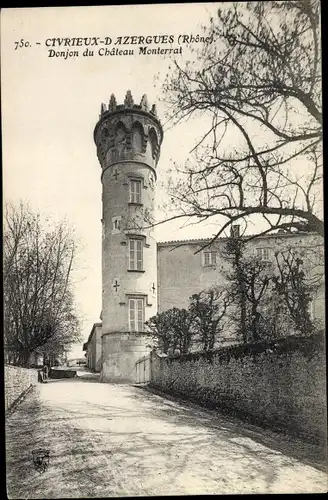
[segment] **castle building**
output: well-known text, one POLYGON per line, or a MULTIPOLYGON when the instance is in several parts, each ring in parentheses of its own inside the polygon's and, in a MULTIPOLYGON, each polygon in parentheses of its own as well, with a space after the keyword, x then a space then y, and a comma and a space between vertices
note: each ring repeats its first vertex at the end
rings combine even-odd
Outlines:
MULTIPOLYGON (((123 105, 117 104, 113 94, 108 106, 101 104, 101 114, 93 132, 101 168, 102 196, 102 304, 101 323, 94 324, 87 342, 83 345, 89 368, 100 373, 100 382, 133 382, 135 378, 135 363, 150 351, 148 334, 144 331, 144 322, 157 313, 173 307, 186 308, 191 295, 215 285, 222 285, 226 262, 222 259, 221 250, 227 238, 220 238, 210 245, 210 239, 163 242, 156 242, 150 224, 145 224, 145 220, 150 220, 154 211, 156 172, 163 136, 162 126, 157 116, 155 106, 149 107, 146 95, 142 97, 140 104, 135 104, 129 90, 123 105)), ((250 252, 265 261, 271 261, 276 250, 284 246, 297 248, 300 254, 314 257, 313 248, 323 247, 322 239, 314 234, 288 233, 279 233, 261 236, 250 240, 248 247, 250 252)), ((315 318, 324 318, 324 284, 313 300, 313 314, 315 318)), ((319 264, 313 264, 313 269, 318 269, 319 264)), ((238 232, 238 225, 232 228, 238 232)))

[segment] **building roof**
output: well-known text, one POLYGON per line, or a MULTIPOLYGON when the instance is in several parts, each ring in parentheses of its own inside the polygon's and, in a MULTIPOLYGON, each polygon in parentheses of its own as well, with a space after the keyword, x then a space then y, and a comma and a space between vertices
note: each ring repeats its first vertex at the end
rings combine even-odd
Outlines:
MULTIPOLYGON (((290 237, 308 235, 313 235, 317 233, 303 232, 296 231, 294 232, 279 232, 267 234, 249 234, 242 237, 245 239, 249 238, 256 239, 263 238, 286 237, 290 237)), ((194 244, 200 244, 207 243, 213 240, 213 237, 209 237, 207 238, 192 239, 180 240, 170 240, 161 242, 157 242, 157 246, 181 245, 194 244)), ((218 237, 213 243, 216 241, 225 241, 229 239, 229 237, 218 237)))
POLYGON ((90 342, 93 335, 94 331, 96 327, 101 327, 102 325, 101 321, 93 324, 92 328, 87 341, 83 345, 83 351, 87 349, 87 344, 90 342))

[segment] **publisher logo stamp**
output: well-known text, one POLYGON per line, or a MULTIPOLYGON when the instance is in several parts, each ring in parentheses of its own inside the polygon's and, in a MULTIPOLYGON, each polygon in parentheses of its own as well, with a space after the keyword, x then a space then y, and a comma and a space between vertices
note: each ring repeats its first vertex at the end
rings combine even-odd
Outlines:
POLYGON ((50 450, 40 448, 36 450, 32 451, 33 461, 34 466, 37 471, 41 473, 44 473, 47 469, 49 465, 49 462, 50 450))

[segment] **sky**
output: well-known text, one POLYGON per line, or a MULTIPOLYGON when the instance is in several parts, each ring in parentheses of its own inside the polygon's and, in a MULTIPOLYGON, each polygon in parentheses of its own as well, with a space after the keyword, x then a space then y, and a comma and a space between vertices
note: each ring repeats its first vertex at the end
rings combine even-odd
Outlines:
MULTIPOLYGON (((98 322, 101 309, 101 172, 92 133, 99 116, 101 102, 108 103, 111 93, 115 94, 118 103, 123 103, 126 92, 129 88, 137 104, 146 93, 150 104, 156 103, 158 115, 163 124, 164 136, 158 170, 159 199, 165 197, 165 180, 172 161, 183 163, 202 131, 199 122, 193 121, 173 128, 165 123, 165 107, 158 99, 162 83, 168 69, 169 59, 159 55, 139 55, 137 47, 133 56, 102 56, 98 54, 99 46, 92 47, 95 55, 82 57, 85 47, 78 47, 79 57, 49 57, 49 50, 68 52, 77 47, 48 47, 52 39, 87 37, 112 38, 112 46, 117 37, 134 36, 174 35, 174 47, 181 47, 177 42, 179 35, 201 35, 200 24, 206 23, 219 7, 219 3, 198 4, 185 4, 157 5, 3 9, 1 14, 1 68, 4 201, 9 200, 16 203, 23 199, 33 208, 51 217, 54 222, 66 219, 74 228, 80 248, 74 276, 76 301, 82 317, 82 334, 85 342, 94 322, 98 322)), ((155 237, 160 241, 211 236, 216 231, 213 223, 181 228, 183 222, 163 224, 156 228, 155 237)), ((72 350, 71 356, 83 356, 82 344, 72 350)), ((183 45, 183 54, 176 57, 188 58, 188 49, 183 45)))

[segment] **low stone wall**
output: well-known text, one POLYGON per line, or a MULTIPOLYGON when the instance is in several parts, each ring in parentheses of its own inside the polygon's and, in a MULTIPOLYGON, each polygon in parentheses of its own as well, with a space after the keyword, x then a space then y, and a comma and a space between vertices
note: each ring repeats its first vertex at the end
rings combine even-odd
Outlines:
POLYGON ((288 430, 295 434, 321 441, 326 438, 326 374, 324 341, 322 335, 304 339, 292 337, 272 343, 266 343, 243 346, 223 348, 210 355, 198 354, 169 358, 158 357, 154 352, 151 357, 151 385, 164 391, 179 395, 210 407, 224 410, 257 423, 265 423, 288 430))
POLYGON ((77 375, 77 370, 71 369, 55 368, 51 368, 49 372, 49 378, 52 379, 71 378, 75 378, 77 375))
POLYGON ((37 370, 18 367, 10 365, 5 365, 5 379, 4 383, 5 395, 5 411, 9 410, 20 397, 32 386, 36 385, 38 380, 37 370))

